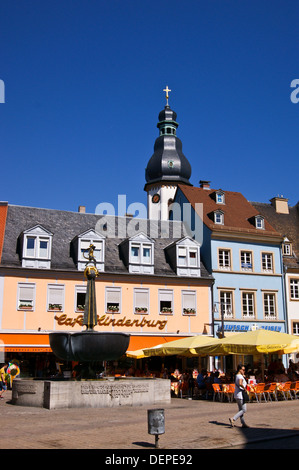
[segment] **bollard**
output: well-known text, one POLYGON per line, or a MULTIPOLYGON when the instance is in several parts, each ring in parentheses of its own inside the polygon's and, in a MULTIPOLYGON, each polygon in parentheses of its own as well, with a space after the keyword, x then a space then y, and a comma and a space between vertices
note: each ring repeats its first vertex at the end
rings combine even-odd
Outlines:
POLYGON ((159 446, 159 435, 164 434, 165 432, 165 426, 164 409, 150 409, 152 410, 148 410, 148 433, 152 435, 155 435, 155 447, 158 448, 159 446))

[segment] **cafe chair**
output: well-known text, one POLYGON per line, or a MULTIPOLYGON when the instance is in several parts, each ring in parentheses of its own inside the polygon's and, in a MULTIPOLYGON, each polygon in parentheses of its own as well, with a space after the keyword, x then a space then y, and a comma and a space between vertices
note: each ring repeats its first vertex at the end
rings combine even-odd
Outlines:
POLYGON ((279 389, 281 393, 282 394, 284 399, 287 400, 289 396, 292 400, 293 399, 290 388, 291 388, 291 382, 280 383, 280 389, 279 389))
POLYGON ((271 394, 275 399, 275 401, 278 401, 277 394, 277 385, 274 381, 274 383, 270 383, 265 385, 264 390, 265 395, 268 397, 271 402, 272 402, 271 394))
POLYGON ((296 399, 297 399, 297 395, 299 392, 299 381, 296 381, 295 384, 295 389, 293 390, 295 398, 296 399))
POLYGON ((235 385, 233 384, 223 384, 222 389, 223 387, 223 396, 226 397, 229 402, 232 402, 234 397, 235 385))
POLYGON ((220 384, 212 384, 213 390, 213 400, 214 402, 217 396, 220 402, 224 401, 223 400, 223 391, 221 389, 220 384))
POLYGON ((267 401, 266 398, 264 390, 265 387, 265 383, 260 383, 256 385, 254 389, 254 394, 256 398, 256 401, 261 403, 263 397, 265 401, 267 401))

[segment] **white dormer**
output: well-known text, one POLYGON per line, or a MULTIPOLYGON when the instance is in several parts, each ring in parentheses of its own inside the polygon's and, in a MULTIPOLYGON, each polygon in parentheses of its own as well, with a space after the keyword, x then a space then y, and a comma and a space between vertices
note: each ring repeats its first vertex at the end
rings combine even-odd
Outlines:
POLYGON ((143 233, 139 233, 129 239, 129 272, 133 273, 137 273, 154 274, 154 241, 143 233))
POLYGON ((37 225, 23 232, 22 264, 22 267, 31 268, 50 269, 51 265, 51 261, 52 243, 53 234, 40 225, 37 225))
POLYGON ((200 244, 191 238, 189 237, 185 237, 180 240, 171 244, 166 248, 170 261, 178 276, 187 276, 198 277, 201 275, 200 268, 200 244))
POLYGON ((88 250, 91 244, 95 246, 93 254, 96 261, 96 266, 99 272, 104 272, 105 254, 105 237, 98 234, 98 233, 91 229, 81 234, 77 238, 78 242, 77 247, 77 267, 79 271, 84 271, 86 264, 88 261, 88 250))
POLYGON ((136 235, 123 241, 120 246, 123 260, 129 271, 131 273, 154 274, 154 241, 150 238, 145 234, 145 233, 141 232, 136 235))
POLYGON ((224 212, 221 210, 217 210, 215 211, 214 212, 214 223, 220 225, 224 225, 224 212))
POLYGON ((216 191, 216 203, 219 204, 225 204, 225 195, 224 191, 220 190, 216 191))
POLYGON ((260 215, 256 215, 258 216, 255 216, 255 227, 258 229, 264 230, 265 228, 264 217, 260 215))

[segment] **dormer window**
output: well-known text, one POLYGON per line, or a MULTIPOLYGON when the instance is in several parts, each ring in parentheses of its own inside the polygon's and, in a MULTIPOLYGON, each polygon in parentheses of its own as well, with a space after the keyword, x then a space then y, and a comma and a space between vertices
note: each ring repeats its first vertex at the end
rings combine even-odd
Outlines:
POLYGON ((22 267, 33 268, 49 269, 51 265, 51 258, 52 240, 53 234, 41 226, 37 225, 23 233, 23 239, 22 262, 22 267))
POLYGON ((154 241, 143 233, 140 233, 136 235, 123 241, 120 245, 121 254, 122 258, 130 273, 135 273, 154 274, 154 241))
POLYGON ((83 271, 85 268, 88 261, 88 252, 90 245, 94 245, 93 255, 96 261, 96 266, 99 272, 104 272, 105 252, 105 238, 100 235, 93 230, 88 230, 90 231, 85 232, 77 237, 77 264, 78 270, 83 271))
POLYGON ((219 204, 225 204, 225 195, 223 191, 220 190, 216 192, 216 203, 219 204))
POLYGON ((286 256, 291 256, 292 254, 292 247, 291 243, 288 238, 285 237, 283 241, 283 246, 282 244, 283 250, 283 255, 286 256))
POLYGON ((214 212, 214 223, 216 224, 223 225, 224 223, 224 212, 220 210, 218 210, 214 212))
POLYGON ((259 215, 257 216, 255 216, 255 226, 257 229, 261 229, 261 230, 265 229, 264 219, 265 218, 259 215))
POLYGON ((195 276, 197 277, 201 275, 200 270, 200 246, 198 242, 189 237, 185 237, 185 238, 173 243, 165 248, 170 264, 174 270, 176 270, 177 275, 186 276, 195 276))

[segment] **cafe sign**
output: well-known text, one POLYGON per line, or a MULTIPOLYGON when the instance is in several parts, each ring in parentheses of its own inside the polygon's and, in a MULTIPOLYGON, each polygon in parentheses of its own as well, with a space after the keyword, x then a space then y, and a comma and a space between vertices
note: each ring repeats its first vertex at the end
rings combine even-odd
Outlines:
MULTIPOLYGON (((130 319, 125 316, 116 320, 109 315, 102 315, 101 317, 97 314, 97 326, 105 326, 122 327, 129 328, 133 327, 150 328, 158 328, 159 330, 163 330, 167 324, 167 320, 149 320, 144 317, 140 319, 130 319)), ((79 315, 75 318, 69 317, 65 314, 59 316, 55 315, 54 318, 57 321, 58 325, 62 325, 70 327, 75 327, 76 325, 83 326, 83 315, 79 315)))

